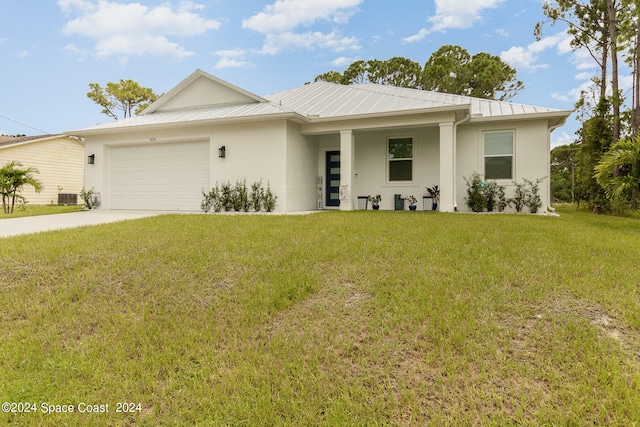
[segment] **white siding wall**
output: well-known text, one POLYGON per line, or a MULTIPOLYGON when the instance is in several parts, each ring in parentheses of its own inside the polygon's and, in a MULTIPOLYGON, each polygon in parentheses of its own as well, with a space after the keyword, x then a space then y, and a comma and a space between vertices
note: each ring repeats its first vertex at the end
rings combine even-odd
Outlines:
MULTIPOLYGON (((35 167, 40 173, 33 176, 43 184, 44 188, 40 193, 36 193, 31 187, 25 187, 21 194, 27 199, 30 204, 38 205, 57 204, 58 194, 63 193, 79 194, 83 187, 83 178, 84 166, 86 162, 84 145, 78 141, 64 136, 55 139, 36 142, 30 142, 20 145, 0 149, 0 164, 3 165, 12 160, 20 161, 26 167, 35 167)), ((82 203, 78 195, 78 203, 82 203)))

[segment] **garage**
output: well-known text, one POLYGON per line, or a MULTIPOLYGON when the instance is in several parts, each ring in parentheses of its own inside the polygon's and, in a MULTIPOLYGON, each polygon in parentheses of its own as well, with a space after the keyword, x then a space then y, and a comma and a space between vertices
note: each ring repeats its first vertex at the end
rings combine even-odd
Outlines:
POLYGON ((110 209, 170 210, 199 211, 202 198, 202 189, 210 189, 210 141, 184 141, 156 144, 110 146, 109 189, 110 209))

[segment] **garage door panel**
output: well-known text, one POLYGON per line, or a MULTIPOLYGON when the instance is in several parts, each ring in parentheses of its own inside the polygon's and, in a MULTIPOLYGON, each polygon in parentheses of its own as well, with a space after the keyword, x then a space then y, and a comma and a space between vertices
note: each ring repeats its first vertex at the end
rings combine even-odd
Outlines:
POLYGON ((122 146, 112 146, 110 152, 110 197, 111 209, 187 210, 198 210, 202 197, 201 191, 210 187, 210 145, 208 141, 191 141, 170 143, 122 146))

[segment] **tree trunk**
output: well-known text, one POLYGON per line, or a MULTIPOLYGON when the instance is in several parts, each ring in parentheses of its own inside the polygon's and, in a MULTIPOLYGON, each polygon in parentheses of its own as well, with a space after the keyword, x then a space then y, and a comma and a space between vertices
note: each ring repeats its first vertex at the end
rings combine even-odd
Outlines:
POLYGON ((632 105, 632 136, 635 137, 640 126, 640 27, 636 27, 635 32, 635 45, 633 49, 634 62, 633 73, 632 105))
POLYGON ((607 10, 607 19, 610 42, 610 46, 612 77, 612 88, 613 126, 613 143, 615 144, 620 138, 620 105, 619 82, 618 57, 617 46, 618 31, 617 28, 618 25, 616 13, 617 0, 606 0, 607 10))

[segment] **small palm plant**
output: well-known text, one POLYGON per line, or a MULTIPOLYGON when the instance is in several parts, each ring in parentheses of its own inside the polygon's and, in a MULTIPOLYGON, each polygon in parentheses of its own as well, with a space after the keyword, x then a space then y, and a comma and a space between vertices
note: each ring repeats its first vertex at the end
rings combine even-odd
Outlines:
POLYGON ((36 168, 30 167, 23 168, 21 163, 17 161, 10 161, 0 168, 0 193, 2 197, 3 210, 5 214, 9 214, 13 213, 16 200, 24 201, 24 197, 19 194, 25 186, 32 186, 36 192, 42 191, 43 187, 40 181, 35 178, 33 174, 39 172, 36 168))

